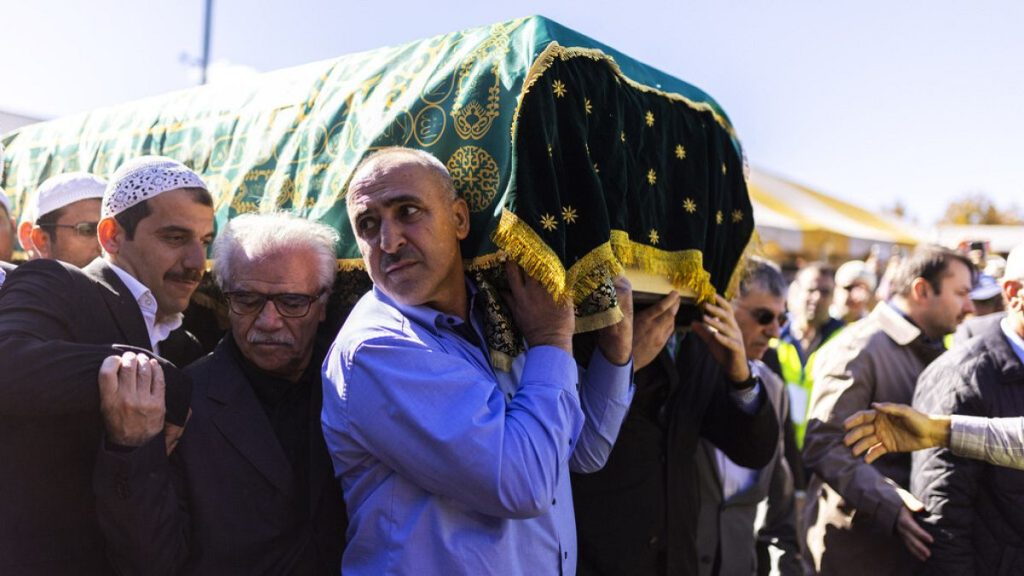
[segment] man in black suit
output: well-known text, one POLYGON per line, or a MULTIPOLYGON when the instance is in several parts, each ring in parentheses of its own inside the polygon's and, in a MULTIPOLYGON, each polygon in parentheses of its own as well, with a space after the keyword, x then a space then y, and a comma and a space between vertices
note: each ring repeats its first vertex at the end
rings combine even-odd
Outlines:
POLYGON ((133 449, 107 444, 97 460, 96 483, 100 521, 115 566, 124 574, 339 574, 347 518, 339 484, 335 480, 320 425, 321 395, 320 368, 333 333, 317 334, 326 316, 326 302, 335 277, 337 232, 321 224, 281 214, 239 216, 230 222, 214 244, 215 276, 228 301, 231 329, 213 353, 186 369, 193 381, 192 416, 175 450, 167 457, 160 424, 163 408, 151 374, 134 368, 130 356, 120 371, 111 370, 101 382, 101 397, 106 404, 137 406, 136 418, 106 424, 117 429, 111 437, 131 436, 130 430, 140 430, 141 446, 133 449))
POLYGON ((705 306, 705 315, 677 346, 667 342, 672 334, 679 297, 674 292, 657 303, 636 313, 634 323, 634 357, 636 394, 607 464, 599 473, 572 476, 580 555, 579 575, 634 575, 698 574, 696 541, 699 506, 698 478, 694 459, 700 437, 713 441, 736 463, 755 469, 766 465, 774 455, 779 427, 764 389, 746 360, 742 337, 729 302, 720 296, 705 306))
MULTIPOLYGON (((0 297, 0 502, 0 575, 111 574, 96 518, 96 507, 91 487, 95 457, 103 433, 97 379, 102 361, 114 351, 111 344, 125 344, 159 353, 181 366, 199 356, 198 345, 179 328, 181 316, 204 269, 206 247, 213 235, 213 202, 202 180, 185 166, 166 158, 145 157, 131 161, 117 170, 104 196, 102 218, 98 234, 105 255, 82 269, 46 258, 27 262, 8 275, 0 297)), ((188 404, 186 399, 168 419, 183 423, 188 404)), ((181 376, 168 367, 168 382, 181 376)), ((185 391, 171 385, 168 393, 185 391)))

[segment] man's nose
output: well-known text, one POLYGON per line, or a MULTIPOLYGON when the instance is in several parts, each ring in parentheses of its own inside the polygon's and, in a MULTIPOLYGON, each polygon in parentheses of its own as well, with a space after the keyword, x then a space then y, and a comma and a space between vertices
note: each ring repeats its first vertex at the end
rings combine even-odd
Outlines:
POLYGON ((380 247, 382 251, 389 253, 395 253, 405 245, 405 241, 403 228, 399 223, 383 220, 380 225, 380 247))
POLYGON ((966 298, 964 308, 962 312, 964 314, 974 314, 976 311, 973 301, 969 298, 966 298))
POLYGON ((282 325, 282 318, 276 307, 276 305, 272 300, 268 300, 258 314, 255 323, 256 327, 261 330, 268 331, 278 328, 282 325))
POLYGON ((183 268, 195 270, 201 270, 205 268, 206 250, 205 246, 200 242, 193 242, 188 246, 182 259, 183 268))

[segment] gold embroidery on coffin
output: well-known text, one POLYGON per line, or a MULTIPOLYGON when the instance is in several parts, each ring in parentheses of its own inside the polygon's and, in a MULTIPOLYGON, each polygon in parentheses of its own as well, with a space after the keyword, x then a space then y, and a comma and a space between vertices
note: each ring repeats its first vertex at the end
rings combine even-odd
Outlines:
POLYGON ((488 133, 494 122, 500 115, 500 62, 509 51, 510 33, 518 25, 518 21, 509 27, 499 24, 494 26, 489 38, 470 54, 460 66, 456 102, 452 107, 451 113, 454 127, 459 137, 465 140, 480 140, 488 133), (458 104, 459 98, 467 88, 465 84, 470 77, 476 63, 488 58, 492 59, 491 71, 493 75, 493 84, 489 86, 486 107, 474 99, 463 105, 458 104))
POLYGON ((455 151, 446 164, 447 168, 451 175, 455 187, 466 201, 471 212, 479 212, 488 208, 497 194, 500 181, 500 170, 496 161, 485 149, 475 146, 464 146, 455 151))

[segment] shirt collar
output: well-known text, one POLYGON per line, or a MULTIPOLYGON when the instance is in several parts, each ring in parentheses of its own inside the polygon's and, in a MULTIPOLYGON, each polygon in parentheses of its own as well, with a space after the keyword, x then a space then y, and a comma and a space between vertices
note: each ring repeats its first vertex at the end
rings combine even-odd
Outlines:
POLYGON ((1004 335, 1005 335, 1009 342, 1012 349, 1019 359, 1024 363, 1024 339, 1020 335, 1010 328, 1008 318, 1003 318, 1000 322, 1000 326, 1004 335))
POLYGON ((157 302, 150 289, 129 273, 108 260, 107 264, 125 285, 137 303, 145 321, 152 345, 155 352, 158 343, 166 339, 170 333, 182 325, 183 319, 183 313, 177 313, 169 316, 159 322, 156 319, 158 308, 157 302))
POLYGON ((900 346, 906 346, 923 334, 921 330, 915 325, 900 311, 887 301, 878 305, 872 310, 871 315, 887 335, 900 346))
MULTIPOLYGON (((456 316, 449 315, 426 305, 408 306, 400 304, 394 300, 375 285, 373 289, 378 299, 396 308, 406 317, 415 323, 429 328, 436 332, 438 327, 445 326, 451 326, 463 323, 461 319, 456 316)), ((469 300, 470 318, 472 321, 475 301, 478 290, 474 283, 466 276, 467 295, 469 300)))

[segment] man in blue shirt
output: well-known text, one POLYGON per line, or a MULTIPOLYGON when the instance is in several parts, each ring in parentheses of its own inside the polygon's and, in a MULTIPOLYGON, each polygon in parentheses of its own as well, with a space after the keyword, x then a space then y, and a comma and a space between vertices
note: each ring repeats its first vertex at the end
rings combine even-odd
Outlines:
POLYGON ((346 498, 350 520, 342 566, 344 574, 576 574, 576 539, 569 471, 597 471, 607 459, 631 400, 632 306, 628 283, 618 281, 624 320, 600 332, 594 357, 584 373, 572 358, 573 309, 569 303, 555 302, 543 287, 512 264, 506 266, 510 287, 509 305, 528 346, 506 373, 492 368, 483 335, 476 285, 465 276, 459 243, 470 231, 467 202, 457 196, 445 166, 426 152, 392 147, 378 152, 356 168, 347 195, 349 217, 374 288, 354 308, 325 361, 323 424, 326 441, 346 498))

